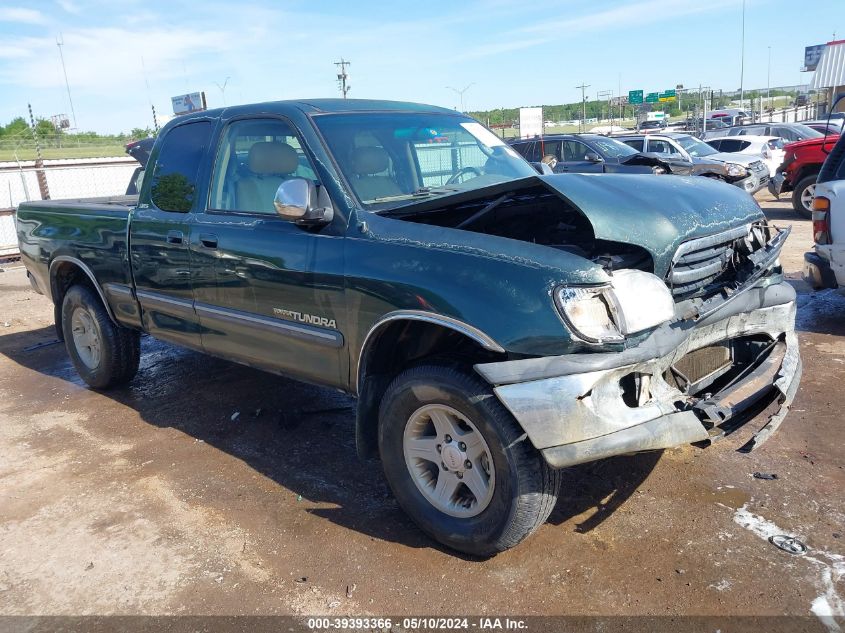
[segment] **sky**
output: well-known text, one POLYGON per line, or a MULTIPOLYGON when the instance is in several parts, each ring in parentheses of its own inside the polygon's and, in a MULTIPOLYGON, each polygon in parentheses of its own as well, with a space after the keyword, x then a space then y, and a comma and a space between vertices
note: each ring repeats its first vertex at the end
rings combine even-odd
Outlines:
MULTIPOLYGON (((38 118, 71 111, 57 43, 61 41, 77 129, 111 133, 152 126, 151 103, 161 115, 172 113, 170 96, 205 90, 209 107, 275 100, 339 96, 334 61, 349 59, 349 97, 406 100, 460 108, 460 96, 448 87, 464 90, 463 109, 474 110, 572 102, 580 100, 579 84, 590 84, 587 93, 593 99, 598 91, 664 90, 680 84, 730 90, 740 88, 742 0, 462 0, 442 0, 378 2, 373 0, 203 0, 0 0, 0 125, 26 113, 29 102, 38 118)), ((800 73, 804 47, 831 41, 836 27, 845 39, 845 6, 842 0, 803 0, 799 14, 826 19, 791 19, 797 10, 795 0, 746 0, 744 88, 766 88, 771 46, 771 86, 807 83, 812 73, 800 73)))

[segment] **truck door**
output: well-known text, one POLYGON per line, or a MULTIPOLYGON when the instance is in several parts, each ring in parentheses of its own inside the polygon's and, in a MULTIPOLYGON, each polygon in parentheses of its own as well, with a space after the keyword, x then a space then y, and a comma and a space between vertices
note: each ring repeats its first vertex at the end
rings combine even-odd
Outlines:
POLYGON ((273 203, 277 188, 285 179, 304 178, 317 182, 317 177, 292 124, 280 118, 251 118, 231 121, 223 130, 214 165, 207 207, 197 214, 191 235, 191 253, 194 270, 194 293, 197 313, 203 329, 202 346, 209 353, 307 380, 311 379, 343 385, 347 370, 341 359, 345 321, 343 265, 343 230, 330 225, 318 230, 303 228, 277 215, 273 203))
POLYGON ((192 209, 197 202, 201 168, 209 143, 213 127, 209 120, 187 122, 170 129, 161 141, 161 147, 154 161, 153 172, 145 180, 141 197, 142 203, 133 212, 130 222, 130 259, 138 300, 142 310, 143 327, 151 334, 159 338, 195 348, 201 348, 198 319, 195 311, 191 275, 189 241, 193 219, 192 209))

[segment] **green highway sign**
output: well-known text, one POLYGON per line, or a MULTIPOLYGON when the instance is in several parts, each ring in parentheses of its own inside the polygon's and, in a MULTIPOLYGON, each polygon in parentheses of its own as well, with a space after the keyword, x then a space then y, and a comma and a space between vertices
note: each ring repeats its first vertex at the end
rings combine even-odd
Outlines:
POLYGON ((659 93, 655 92, 651 92, 653 93, 648 93, 645 98, 646 103, 657 103, 659 100, 659 93))
POLYGON ((643 90, 630 90, 628 97, 628 104, 643 104, 643 90))

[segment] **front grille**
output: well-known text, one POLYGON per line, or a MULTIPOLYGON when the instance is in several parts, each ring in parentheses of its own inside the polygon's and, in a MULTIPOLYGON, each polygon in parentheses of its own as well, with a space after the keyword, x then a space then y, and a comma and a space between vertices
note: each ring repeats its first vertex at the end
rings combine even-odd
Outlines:
POLYGON ((747 255, 766 244, 766 233, 764 225, 745 225, 713 235, 686 241, 679 246, 666 277, 666 282, 676 300, 707 294, 709 289, 716 286, 721 287, 736 276, 736 270, 747 261, 747 255))

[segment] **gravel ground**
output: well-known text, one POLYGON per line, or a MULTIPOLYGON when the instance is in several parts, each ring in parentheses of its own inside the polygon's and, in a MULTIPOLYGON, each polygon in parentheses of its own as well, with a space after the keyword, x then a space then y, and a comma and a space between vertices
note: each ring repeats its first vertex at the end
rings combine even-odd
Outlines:
POLYGON ((382 478, 379 463, 358 463, 354 451, 352 399, 334 391, 289 381, 144 338, 141 372, 127 388, 103 394, 87 389, 76 376, 61 345, 55 344, 50 301, 30 291, 23 268, 8 264, 0 282, 0 615, 193 614, 375 614, 782 615, 843 614, 845 590, 845 475, 843 471, 845 388, 840 391, 845 361, 845 298, 833 292, 813 293, 799 280, 804 251, 811 245, 811 224, 765 194, 758 197, 771 220, 794 227, 781 262, 800 292, 799 324, 805 375, 793 409, 776 436, 750 456, 738 453, 742 432, 704 450, 691 447, 613 459, 567 470, 562 497, 549 522, 520 547, 483 562, 453 555, 423 536, 398 508, 382 478), (765 540, 773 532, 797 535, 811 548, 805 557, 787 555, 765 540), (752 478, 754 471, 778 474, 776 481, 752 478))

